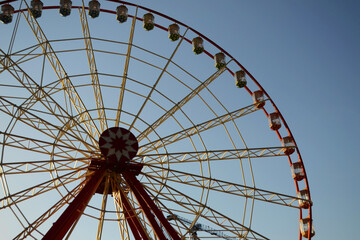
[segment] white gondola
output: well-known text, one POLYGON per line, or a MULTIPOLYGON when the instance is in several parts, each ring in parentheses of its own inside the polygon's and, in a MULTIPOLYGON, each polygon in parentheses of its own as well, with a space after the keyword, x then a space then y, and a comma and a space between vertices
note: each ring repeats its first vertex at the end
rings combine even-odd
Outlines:
POLYGON ((89 3, 89 9, 88 14, 91 18, 95 18, 99 16, 100 12, 100 3, 96 0, 91 0, 89 3))
POLYGON ((72 2, 71 0, 60 0, 60 6, 59 13, 63 16, 65 17, 70 15, 71 12, 72 2))
POLYGON ((127 21, 128 15, 128 9, 125 5, 121 5, 117 7, 116 12, 116 19, 121 23, 123 23, 127 21))
POLYGON ((14 12, 14 8, 9 4, 5 4, 1 6, 1 8, 0 21, 6 24, 10 23, 12 20, 14 12))
POLYGON ((168 27, 169 39, 173 40, 171 41, 176 41, 180 38, 180 34, 179 29, 180 29, 179 25, 174 23, 175 24, 172 24, 168 27))
POLYGON ((265 105, 265 101, 264 101, 265 99, 263 91, 259 90, 254 92, 253 92, 252 96, 253 100, 253 102, 256 108, 261 108, 265 105))
POLYGON ((155 24, 154 19, 154 15, 150 13, 148 13, 143 16, 143 25, 144 29, 147 29, 145 30, 149 31, 153 29, 155 24))
POLYGON ((297 195, 299 199, 298 201, 299 203, 300 208, 308 209, 311 205, 311 203, 309 201, 309 193, 308 189, 304 189, 300 191, 297 194, 297 195))
POLYGON ((204 47, 203 40, 201 37, 197 37, 192 40, 193 52, 198 55, 199 54, 200 54, 204 51, 204 47))
POLYGON ((224 67, 225 67, 226 63, 225 58, 225 54, 221 52, 219 53, 218 53, 214 55, 215 67, 219 70, 224 67))
POLYGON ((278 112, 273 112, 275 113, 270 113, 268 117, 269 123, 269 127, 273 130, 277 130, 281 128, 281 121, 280 116, 278 112))
POLYGON ((310 227, 310 219, 308 218, 304 218, 306 219, 301 219, 300 222, 300 230, 303 237, 308 238, 310 232, 310 236, 313 237, 315 235, 315 231, 312 223, 310 227))
POLYGON ((303 171, 302 163, 300 162, 296 162, 291 165, 292 176, 294 180, 299 181, 303 180, 305 178, 304 169, 303 171))
POLYGON ((291 136, 287 136, 283 138, 282 138, 281 142, 283 147, 287 147, 283 150, 285 155, 290 155, 295 152, 295 144, 292 137, 291 136))
POLYGON ((37 18, 41 17, 42 13, 43 3, 42 4, 41 0, 32 0, 31 3, 31 9, 30 9, 32 14, 34 18, 37 18))
POLYGON ((235 83, 238 88, 242 88, 246 86, 247 84, 246 76, 244 71, 242 70, 235 72, 234 76, 235 80, 235 83))

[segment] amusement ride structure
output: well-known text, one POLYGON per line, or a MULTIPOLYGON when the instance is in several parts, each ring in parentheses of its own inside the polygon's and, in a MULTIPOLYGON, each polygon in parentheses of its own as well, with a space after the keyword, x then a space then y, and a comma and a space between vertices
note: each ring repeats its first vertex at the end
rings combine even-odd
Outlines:
POLYGON ((0 208, 1 230, 13 239, 161 239, 280 239, 284 223, 295 227, 297 239, 311 239, 315 234, 312 222, 312 204, 309 185, 302 158, 293 136, 283 116, 269 95, 248 71, 224 49, 202 34, 189 26, 154 10, 123 1, 113 0, 96 1, 64 0, 57 1, 23 0, 0 1, 1 10, 0 73, 0 141, 1 151, 0 170, 2 189, 0 196, 0 208), (269 215, 265 212, 272 209, 279 214, 269 215), (288 219, 282 216, 295 216, 288 219))

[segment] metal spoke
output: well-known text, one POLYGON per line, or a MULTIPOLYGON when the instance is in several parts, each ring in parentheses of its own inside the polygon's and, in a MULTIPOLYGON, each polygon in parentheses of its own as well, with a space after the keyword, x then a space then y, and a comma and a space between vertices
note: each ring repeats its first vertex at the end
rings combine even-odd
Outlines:
POLYGON ((12 147, 29 151, 35 152, 57 157, 64 158, 72 159, 73 157, 70 153, 81 153, 86 156, 86 155, 90 156, 93 152, 78 148, 49 142, 37 139, 35 139, 18 135, 0 132, 0 134, 4 135, 7 139, 0 143, 1 145, 12 147), (62 151, 59 152, 53 152, 54 148, 62 151))
MULTIPOLYGON (((34 53, 40 48, 41 48, 39 44, 38 44, 22 50, 20 52, 8 54, 4 54, 6 53, 1 49, 0 50, 0 55, 2 59, 1 58, 0 63, 6 59, 7 58, 15 57, 15 56, 19 58, 15 61, 13 62, 16 64, 21 64, 32 60, 40 57, 44 56, 43 52, 39 53, 34 53)), ((1 73, 6 70, 7 70, 7 66, 6 68, 2 63, 2 66, 0 66, 0 73, 1 73)))
POLYGON ((58 177, 31 187, 13 194, 11 194, 1 199, 0 200, 0 209, 4 209, 5 208, 37 196, 41 194, 45 193, 58 188, 65 185, 83 178, 85 173, 79 176, 78 173, 83 170, 86 170, 86 168, 82 168, 84 169, 79 169, 69 173, 62 175, 58 177))
POLYGON ((27 11, 22 11, 22 13, 25 18, 38 41, 41 46, 46 54, 49 62, 53 68, 59 80, 60 80, 64 90, 70 101, 78 114, 81 114, 82 121, 86 128, 89 134, 93 137, 97 139, 100 133, 94 121, 88 112, 83 102, 72 83, 59 59, 56 54, 50 43, 36 20, 31 13, 31 11, 26 1, 24 1, 27 6, 27 11))
MULTIPOLYGON (((148 153, 157 149, 164 146, 174 143, 183 139, 188 138, 194 135, 205 131, 223 124, 259 110, 254 104, 231 112, 204 122, 197 125, 193 127, 188 128, 178 132, 159 139, 155 141, 148 143, 144 145, 139 147, 139 155, 148 153)), ((147 128, 151 130, 151 127, 147 128)), ((140 142, 139 136, 138 139, 140 142)))
POLYGON ((132 46, 134 34, 135 27, 138 9, 137 7, 136 10, 136 11, 134 16, 132 22, 129 39, 128 46, 125 63, 124 69, 123 76, 119 98, 118 109, 116 118, 115 122, 115 126, 118 127, 120 120, 122 109, 123 100, 125 91, 126 80, 127 78, 129 65, 131 53, 132 46))
POLYGON ((102 231, 103 229, 104 219, 106 211, 107 200, 109 191, 110 181, 110 177, 108 176, 106 176, 104 189, 103 194, 102 204, 101 209, 99 220, 97 235, 97 240, 101 240, 102 231))
POLYGON ((59 159, 39 161, 12 162, 6 163, 0 163, 0 175, 5 174, 5 175, 16 174, 20 174, 41 173, 55 171, 72 171, 82 169, 90 164, 89 158, 75 158, 71 159, 59 159))
POLYGON ((180 101, 169 110, 162 116, 158 119, 150 126, 137 137, 137 138, 139 142, 149 135, 153 131, 170 117, 189 101, 196 96, 205 88, 225 71, 226 67, 223 67, 223 68, 217 71, 212 75, 205 81, 196 88, 189 94, 180 101))
MULTIPOLYGON (((63 144, 64 146, 68 146, 68 148, 73 149, 80 148, 74 145, 74 140, 68 137, 74 137, 74 139, 78 140, 88 149, 94 150, 94 147, 88 144, 81 139, 77 137, 80 132, 76 135, 74 135, 69 132, 64 131, 68 129, 63 129, 49 122, 30 112, 35 110, 30 110, 29 107, 31 107, 32 103, 28 103, 21 106, 16 105, 2 97, 0 97, 0 111, 1 111, 38 131, 38 133, 42 133, 48 137, 63 144), (59 137, 63 135, 67 139, 62 139, 59 137)), ((53 146, 57 145, 54 141, 53 146)), ((86 153, 90 150, 85 150, 86 153)))
MULTIPOLYGON (((26 108, 29 109, 37 103, 41 103, 47 110, 49 115, 56 117, 62 124, 67 126, 70 129, 63 129, 64 132, 70 130, 71 132, 75 131, 71 128, 74 124, 76 128, 81 127, 85 133, 86 131, 81 125, 72 123, 70 121, 73 117, 50 95, 52 91, 45 91, 45 87, 38 84, 9 57, 0 62, 26 90, 28 90, 32 95, 27 101, 29 106, 26 108)), ((90 135, 87 136, 90 136, 92 141, 96 144, 96 140, 90 135)), ((82 139, 82 143, 86 141, 82 139)), ((81 135, 77 136, 81 138, 81 135)))
POLYGON ((43 214, 30 225, 19 234, 13 239, 16 240, 25 239, 30 235, 53 215, 58 211, 64 206, 68 204, 80 191, 84 185, 85 184, 81 183, 77 186, 70 192, 63 197, 43 214))
POLYGON ((138 154, 137 158, 141 159, 141 161, 147 165, 157 165, 167 163, 171 164, 176 163, 186 163, 204 161, 217 161, 238 159, 245 158, 260 158, 269 157, 288 156, 284 154, 284 150, 288 148, 284 147, 268 147, 266 148, 259 148, 237 149, 223 150, 203 151, 191 152, 175 153, 153 154, 138 154))
MULTIPOLYGON (((188 29, 186 29, 186 30, 182 36, 181 39, 174 50, 171 56, 168 60, 166 64, 162 70, 158 78, 153 86, 137 114, 132 123, 130 126, 129 130, 131 130, 134 125, 136 121, 139 117, 145 106, 151 97, 153 92, 154 92, 154 89, 156 89, 157 85, 165 72, 167 68, 172 61, 172 60, 179 48, 184 39, 188 29)), ((139 142, 149 134, 150 133, 146 133, 147 130, 145 130, 145 134, 140 134, 137 138, 139 142)), ((157 124, 154 123, 153 126, 157 126, 155 128, 151 128, 152 130, 154 129, 160 124, 173 114, 174 113, 172 113, 160 122, 157 124)), ((181 106, 178 107, 181 107, 184 104, 179 103, 181 106)), ((167 112, 167 113, 171 112, 171 110, 167 112)), ((149 129, 151 127, 150 125, 149 129)))
MULTIPOLYGON (((160 201, 169 201, 174 203, 188 211, 189 211, 194 215, 203 218, 216 225, 223 229, 232 233, 241 239, 268 239, 268 238, 241 224, 235 220, 213 209, 209 206, 203 204, 180 191, 168 185, 163 185, 168 191, 162 191, 158 193, 160 195, 156 198, 160 201), (202 210, 200 212, 193 206, 201 206, 202 210), (250 236, 247 235, 250 234, 250 236)), ((154 182, 156 182, 159 184, 163 184, 155 177, 145 175, 154 182)))
POLYGON ((89 66, 91 77, 93 88, 96 104, 98 113, 101 132, 105 131, 108 127, 107 124, 107 120, 104 107, 103 96, 102 96, 100 84, 99 77, 97 70, 96 62, 90 34, 90 30, 88 24, 87 18, 84 5, 84 1, 82 1, 82 8, 79 8, 79 13, 83 31, 83 33, 85 44, 89 66))
POLYGON ((191 186, 220 192, 247 198, 254 199, 280 205, 296 208, 300 208, 298 204, 298 200, 304 200, 297 197, 274 192, 257 188, 221 180, 203 176, 198 175, 186 172, 179 171, 172 169, 164 169, 160 167, 153 166, 149 167, 155 171, 151 172, 143 173, 146 177, 147 176, 155 178, 162 178, 160 171, 167 171, 167 181, 179 183, 184 184, 191 186))
POLYGON ((128 226, 126 221, 125 216, 121 202, 120 197, 120 192, 118 191, 116 191, 115 185, 117 186, 116 182, 114 186, 114 184, 113 177, 111 180, 111 185, 113 190, 112 194, 116 211, 118 224, 119 224, 119 230, 121 238, 122 239, 127 240, 131 239, 129 237, 129 231, 128 226))

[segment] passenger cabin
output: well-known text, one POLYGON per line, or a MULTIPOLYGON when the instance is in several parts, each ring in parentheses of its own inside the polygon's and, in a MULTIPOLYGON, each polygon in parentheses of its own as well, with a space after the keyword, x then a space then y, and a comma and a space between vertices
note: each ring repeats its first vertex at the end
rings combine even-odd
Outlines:
POLYGON ((304 189, 302 190, 297 193, 298 197, 299 199, 300 197, 299 204, 300 208, 308 209, 309 208, 311 204, 308 200, 309 200, 309 193, 308 189, 304 189))
POLYGON ((284 154, 289 155, 293 154, 295 151, 295 144, 292 137, 291 136, 287 136, 287 137, 282 138, 281 142, 283 147, 287 147, 283 150, 284 154))
POLYGON ((223 68, 224 66, 225 68, 226 63, 225 58, 225 54, 221 52, 219 53, 218 53, 214 55, 215 67, 219 70, 223 68))
POLYGON ((12 20, 14 12, 14 8, 9 4, 5 4, 1 6, 1 8, 0 21, 4 23, 4 24, 8 24, 8 23, 12 22, 12 20))
POLYGON ((143 26, 145 30, 149 31, 153 29, 155 24, 154 19, 154 15, 152 13, 148 13, 143 16, 143 26))
POLYGON ((307 216, 307 218, 303 219, 300 220, 300 230, 303 237, 308 238, 309 234, 310 231, 310 236, 313 237, 315 235, 315 231, 312 223, 310 227, 310 220, 307 216))
POLYGON ((273 130, 277 130, 281 128, 281 123, 280 116, 278 112, 273 112, 275 113, 270 113, 268 117, 269 123, 269 127, 273 130))
POLYGON ((302 163, 300 162, 296 162, 291 165, 292 176, 294 180, 299 181, 303 180, 305 178, 304 169, 303 171, 302 163))
POLYGON ((123 23, 127 21, 128 15, 128 9, 125 5, 121 5, 117 7, 116 12, 116 19, 121 23, 123 23))
POLYGON ((241 70, 236 72, 235 71, 234 77, 235 79, 235 83, 238 88, 242 88, 246 86, 247 84, 246 76, 245 75, 245 71, 241 70))
POLYGON ((265 99, 263 91, 259 90, 254 92, 253 92, 252 96, 253 100, 253 102, 256 108, 261 108, 265 105, 265 101, 264 101, 265 99))
POLYGON ((38 18, 41 17, 42 14, 43 4, 41 1, 42 0, 32 0, 31 3, 31 9, 30 9, 32 14, 34 18, 38 18))
POLYGON ((100 12, 100 3, 96 0, 91 0, 89 3, 89 7, 88 14, 91 18, 95 18, 99 16, 100 12))
POLYGON ((60 0, 60 6, 59 13, 63 16, 65 17, 70 15, 71 12, 72 2, 71 0, 60 0))
POLYGON ((201 37, 197 37, 192 40, 193 52, 198 55, 199 54, 200 54, 204 51, 204 47, 203 40, 201 37))
POLYGON ((179 30, 180 28, 177 23, 176 25, 175 23, 170 25, 169 24, 168 31, 169 35, 169 39, 171 39, 172 41, 176 41, 180 38, 180 34, 179 30))

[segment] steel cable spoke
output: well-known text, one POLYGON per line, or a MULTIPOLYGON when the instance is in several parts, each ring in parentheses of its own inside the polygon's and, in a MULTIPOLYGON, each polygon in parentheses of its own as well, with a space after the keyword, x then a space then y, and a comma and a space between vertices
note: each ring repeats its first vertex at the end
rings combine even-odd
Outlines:
MULTIPOLYGON (((268 238, 241 224, 235 220, 230 218, 226 216, 206 205, 204 205, 191 197, 187 195, 183 192, 172 187, 168 185, 163 185, 168 191, 168 193, 160 192, 159 195, 164 197, 164 200, 168 200, 176 204, 180 207, 182 207, 192 212, 196 216, 203 218, 211 222, 228 231, 233 233, 241 238, 250 239, 268 239, 268 238), (191 206, 201 206, 202 210, 198 213, 197 209, 191 208, 191 206), (248 237, 247 234, 250 234, 252 238, 248 237), (244 236, 244 231, 246 232, 244 236)), ((163 184, 158 179, 150 176, 146 176, 159 184, 163 184)))
POLYGON ((62 186, 71 183, 80 179, 84 177, 84 174, 79 176, 75 176, 81 171, 86 169, 87 168, 82 168, 68 173, 52 179, 28 188, 5 197, 0 199, 0 209, 1 209, 12 206, 12 205, 17 204, 23 201, 28 200, 39 195, 50 191, 56 189, 60 186, 62 186))
MULTIPOLYGON (((84 143, 82 139, 81 139, 76 135, 71 134, 71 132, 67 132, 60 127, 52 123, 41 118, 26 107, 30 106, 22 106, 24 105, 19 106, 11 102, 0 96, 0 111, 1 111, 12 117, 19 116, 23 116, 20 118, 18 117, 17 120, 22 122, 44 134, 51 138, 60 142, 66 146, 69 146, 69 148, 75 148, 72 139, 64 140, 58 138, 58 134, 59 132, 67 138, 69 137, 73 137, 78 140, 82 143, 84 143)), ((87 147, 90 145, 85 142, 84 146, 87 147)))
POLYGON ((65 92, 73 106, 78 114, 84 113, 83 122, 87 130, 92 137, 97 138, 100 134, 100 133, 94 121, 90 115, 72 82, 68 76, 64 68, 47 38, 37 21, 33 16, 29 7, 26 1, 24 1, 27 7, 27 11, 22 11, 23 15, 27 21, 36 38, 46 54, 48 60, 62 84, 65 92))
POLYGON ((73 171, 78 169, 82 169, 87 166, 88 166, 89 162, 89 158, 73 158, 65 159, 60 159, 46 160, 38 161, 34 161, 14 162, 0 163, 0 175, 5 174, 5 175, 18 174, 24 174, 41 173, 55 171, 73 171))
POLYGON ((107 120, 104 106, 103 97, 100 85, 99 76, 97 72, 98 71, 95 59, 94 50, 92 44, 91 36, 84 5, 84 1, 82 1, 82 6, 81 10, 79 7, 79 13, 82 27, 85 44, 91 77, 93 88, 96 104, 98 113, 101 132, 102 132, 108 128, 107 124, 107 120))
POLYGON ((259 109, 256 108, 255 105, 249 105, 249 106, 236 110, 228 114, 225 114, 219 117, 214 118, 186 129, 159 139, 155 141, 146 144, 140 147, 139 154, 144 154, 157 149, 163 146, 163 145, 167 146, 168 145, 202 132, 234 120, 238 118, 242 117, 248 114, 258 111, 259 109), (155 144, 155 148, 151 147, 155 144))
POLYGON ((81 183, 78 185, 70 192, 63 197, 56 203, 52 206, 44 213, 32 223, 18 235, 13 239, 15 240, 26 239, 30 234, 38 228, 44 223, 52 216, 60 210, 63 206, 67 204, 79 193, 83 186, 83 183, 81 183))
POLYGON ((191 152, 168 153, 158 154, 137 154, 136 160, 140 161, 150 166, 154 165, 165 164, 184 163, 199 162, 219 161, 239 159, 256 158, 276 157, 283 156, 288 156, 283 152, 287 149, 292 147, 265 147, 263 148, 234 149, 224 150, 214 150, 191 152))
POLYGON ((299 208, 297 201, 301 200, 306 201, 297 197, 262 189, 231 182, 221 180, 203 176, 198 175, 190 173, 167 168, 168 169, 162 169, 164 168, 153 166, 149 166, 155 171, 147 173, 142 173, 146 176, 157 178, 161 178, 159 171, 165 171, 170 173, 167 176, 167 181, 177 183, 183 184, 194 187, 201 188, 205 188, 210 190, 219 192, 238 196, 267 202, 295 208, 299 208))
POLYGON ((136 7, 136 11, 132 21, 132 23, 129 37, 128 46, 123 74, 120 93, 119 98, 117 116, 116 114, 115 126, 118 127, 119 125, 121 114, 123 107, 122 108, 123 102, 123 100, 125 92, 126 81, 128 74, 129 64, 131 57, 131 51, 133 44, 133 40, 135 27, 138 9, 136 7))
POLYGON ((140 134, 137 138, 139 142, 147 136, 152 132, 160 125, 173 115, 183 106, 193 98, 198 95, 201 91, 217 78, 225 71, 226 67, 224 67, 213 74, 206 80, 196 88, 189 94, 186 96, 175 105, 163 115, 159 118, 150 126, 140 134))

